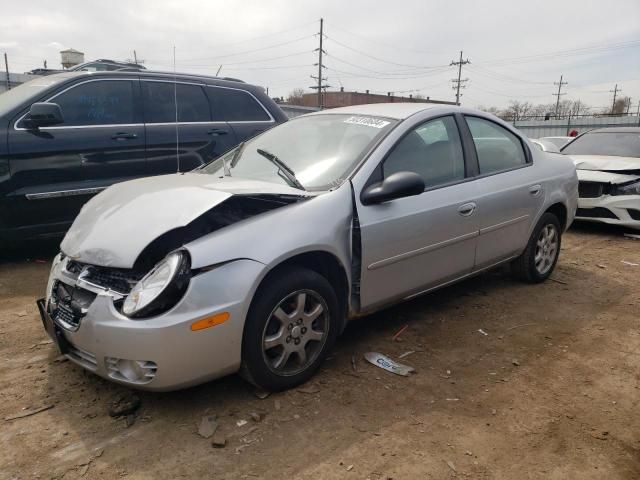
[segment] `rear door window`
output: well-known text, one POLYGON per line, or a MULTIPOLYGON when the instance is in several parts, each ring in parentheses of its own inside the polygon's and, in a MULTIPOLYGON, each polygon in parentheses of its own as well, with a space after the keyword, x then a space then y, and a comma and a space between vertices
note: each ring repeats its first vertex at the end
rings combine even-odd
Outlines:
POLYGON ((101 80, 79 84, 49 100, 60 105, 64 120, 62 126, 81 126, 127 124, 135 123, 135 113, 133 81, 127 80, 101 80))
POLYGON ((177 103, 178 122, 211 122, 211 116, 207 98, 202 87, 198 85, 194 85, 169 82, 142 81, 145 117, 146 123, 172 123, 176 121, 176 101, 177 103))
POLYGON ((211 100, 213 116, 214 121, 270 121, 271 119, 269 115, 258 101, 246 91, 226 88, 210 87, 206 90, 211 100))
POLYGON ((501 126, 488 120, 477 117, 465 116, 466 120, 472 135, 478 158, 480 174, 483 175, 510 169, 526 164, 526 158, 523 146, 518 137, 501 126))

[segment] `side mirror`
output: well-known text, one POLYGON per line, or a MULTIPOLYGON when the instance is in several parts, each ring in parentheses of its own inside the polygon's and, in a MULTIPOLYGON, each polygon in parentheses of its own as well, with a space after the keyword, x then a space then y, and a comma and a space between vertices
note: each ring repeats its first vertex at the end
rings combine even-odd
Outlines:
POLYGON ((418 174, 414 172, 402 171, 393 174, 386 178, 383 182, 372 185, 365 189, 361 195, 361 200, 364 205, 378 204, 399 198, 418 195, 424 192, 425 186, 424 179, 418 174))
POLYGON ((57 125, 63 123, 63 117, 61 109, 59 105, 55 103, 46 103, 35 103, 31 105, 28 116, 24 119, 29 127, 34 128, 57 125))

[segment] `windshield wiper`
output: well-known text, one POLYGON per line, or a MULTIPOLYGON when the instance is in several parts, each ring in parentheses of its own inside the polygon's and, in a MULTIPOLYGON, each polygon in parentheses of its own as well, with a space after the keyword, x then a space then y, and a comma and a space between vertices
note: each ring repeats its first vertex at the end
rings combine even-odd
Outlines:
POLYGON ((283 161, 273 154, 265 150, 261 149, 257 149, 257 153, 264 157, 278 167, 279 172, 281 172, 284 178, 294 187, 304 191, 305 189, 304 187, 295 176, 295 172, 283 161))

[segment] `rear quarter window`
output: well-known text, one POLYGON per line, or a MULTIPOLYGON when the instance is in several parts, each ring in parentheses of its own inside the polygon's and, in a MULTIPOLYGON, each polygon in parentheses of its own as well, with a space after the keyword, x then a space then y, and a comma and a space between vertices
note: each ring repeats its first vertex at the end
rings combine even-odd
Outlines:
POLYGON ((252 95, 245 91, 240 90, 216 87, 208 87, 207 92, 211 101, 212 115, 214 121, 270 121, 271 119, 269 115, 258 101, 252 95))

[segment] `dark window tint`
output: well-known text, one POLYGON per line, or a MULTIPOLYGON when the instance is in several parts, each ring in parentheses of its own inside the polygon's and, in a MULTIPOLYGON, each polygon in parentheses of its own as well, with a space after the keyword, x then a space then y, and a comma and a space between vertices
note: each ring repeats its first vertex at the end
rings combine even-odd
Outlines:
POLYGON ((88 82, 74 87, 51 100, 60 106, 64 120, 64 125, 74 126, 83 125, 126 124, 134 123, 134 112, 133 85, 131 81, 104 80, 88 82))
POLYGON ((409 171, 417 173, 424 179, 427 188, 444 184, 463 179, 465 175, 464 160, 463 152, 457 126, 453 117, 442 117, 425 123, 410 132, 395 146, 383 164, 383 174, 385 178, 394 173, 402 171, 409 171))
POLYGON ((220 121, 267 121, 271 119, 262 106, 249 93, 239 90, 222 88, 208 87, 208 93, 212 101, 213 119, 220 121))
POLYGON ((562 153, 572 155, 598 155, 628 157, 640 157, 640 132, 594 132, 584 134, 573 141, 562 150, 562 153))
POLYGON ((177 84, 166 82, 156 82, 142 81, 145 116, 146 123, 170 123, 176 121, 176 97, 177 95, 178 117, 178 122, 205 122, 211 120, 209 106, 203 88, 197 85, 177 84))
POLYGON ((480 174, 486 174, 516 167, 527 163, 522 144, 517 136, 500 126, 490 121, 474 117, 466 117, 475 145, 479 163, 480 174))

